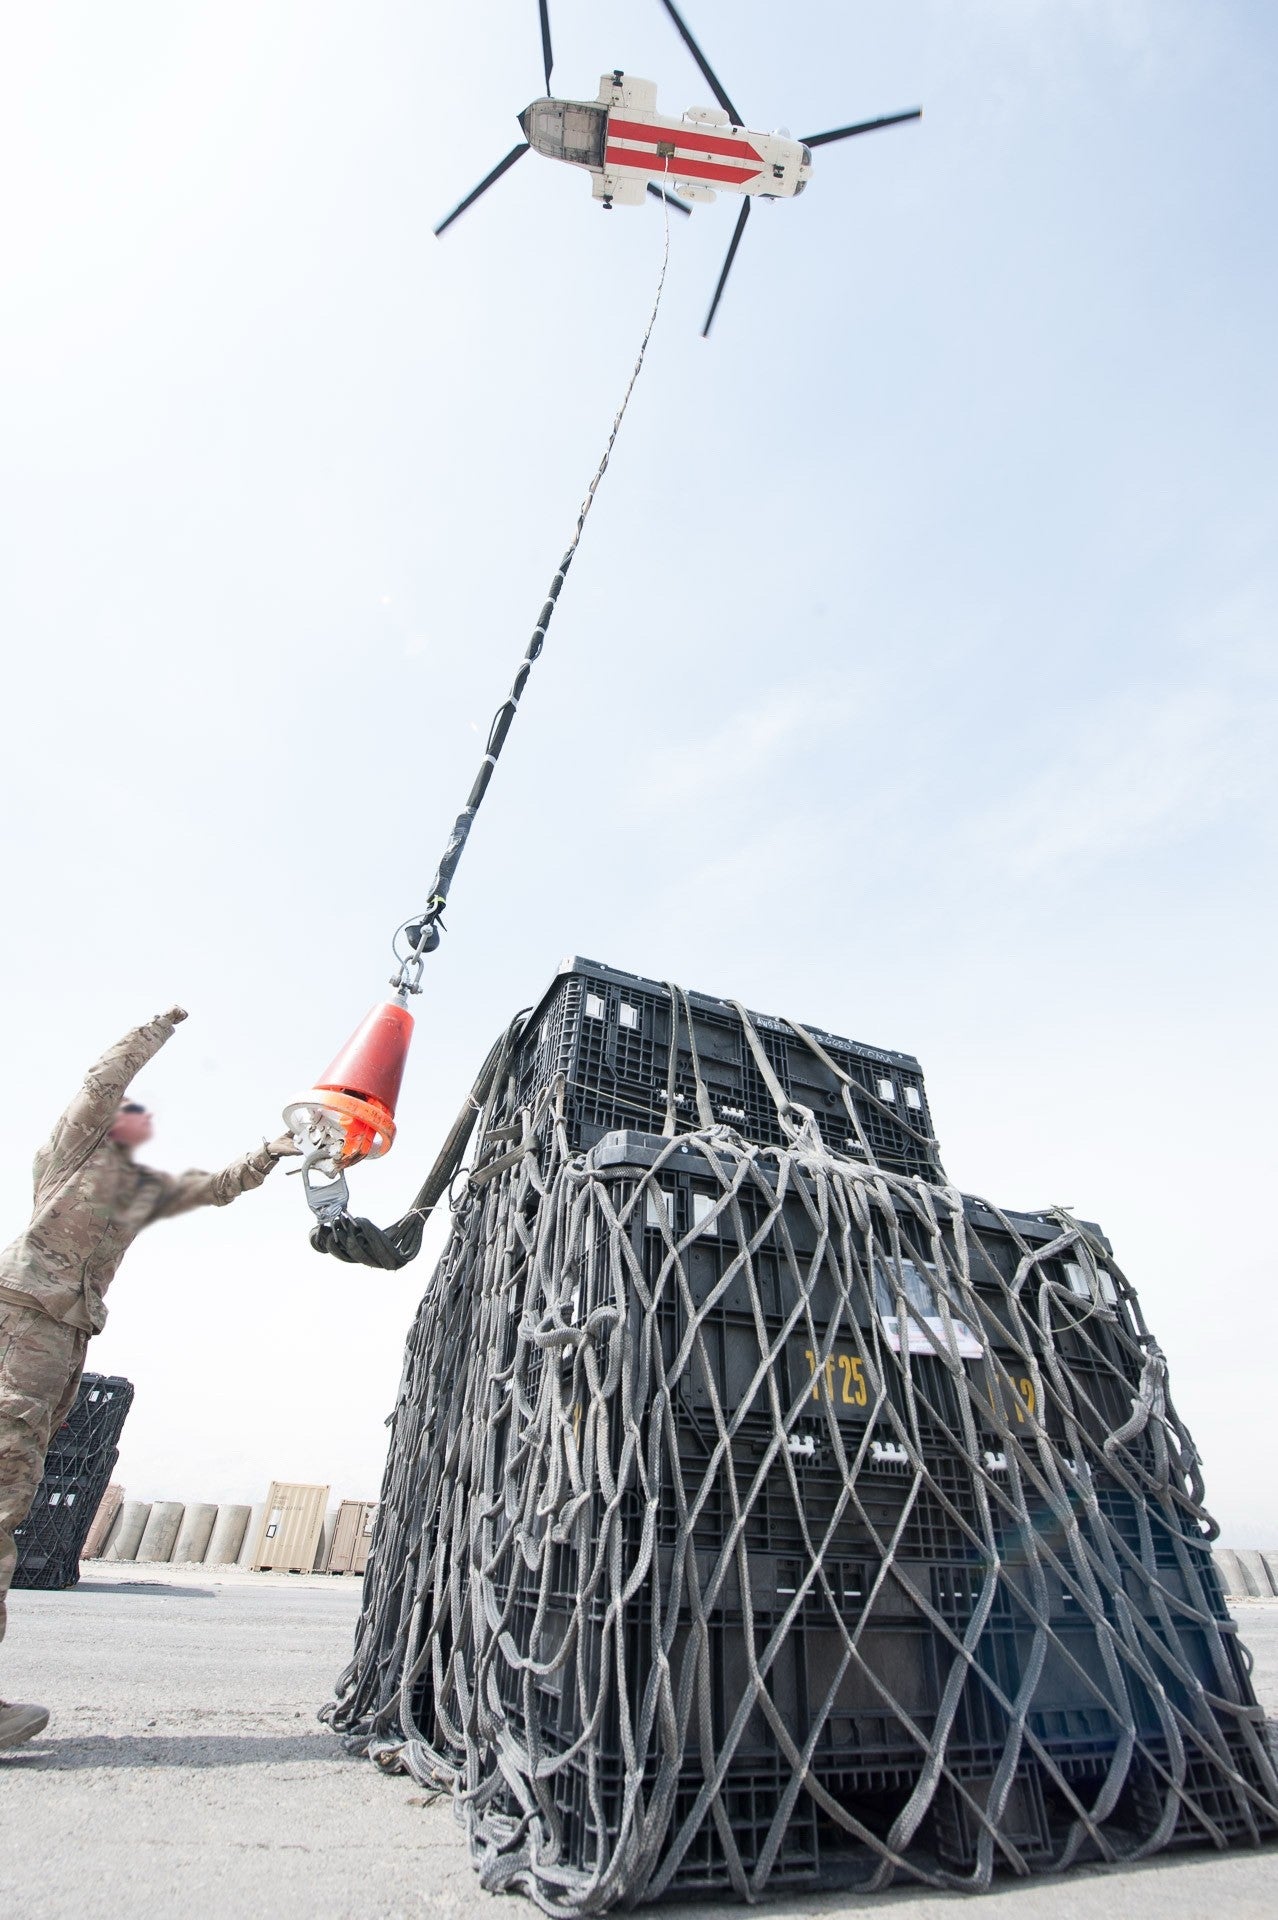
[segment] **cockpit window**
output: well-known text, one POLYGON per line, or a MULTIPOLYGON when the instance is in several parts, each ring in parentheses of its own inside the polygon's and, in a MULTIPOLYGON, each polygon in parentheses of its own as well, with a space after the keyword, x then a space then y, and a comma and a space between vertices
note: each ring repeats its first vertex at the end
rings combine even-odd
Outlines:
POLYGON ((594 167, 602 167, 606 127, 606 108, 584 104, 544 101, 534 107, 528 132, 530 144, 545 156, 594 167))

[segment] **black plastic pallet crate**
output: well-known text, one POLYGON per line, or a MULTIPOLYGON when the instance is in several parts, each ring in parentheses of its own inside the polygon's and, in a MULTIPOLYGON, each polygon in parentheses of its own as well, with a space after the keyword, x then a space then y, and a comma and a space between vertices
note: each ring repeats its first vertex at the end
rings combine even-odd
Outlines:
MULTIPOLYGON (((1027 1251, 1061 1238, 1060 1220, 963 1208, 962 1231, 994 1251, 963 1301, 996 1357, 885 1352, 875 1274, 846 1275, 851 1228, 839 1262, 817 1257, 821 1230, 791 1184, 774 1246, 759 1234, 777 1212, 775 1158, 634 1129, 612 1131, 571 1167, 587 1227, 558 1264, 515 1258, 507 1311, 492 1319, 478 1404, 498 1412, 479 1455, 448 1451, 459 1478, 497 1521, 477 1554, 461 1528, 422 1536, 441 1556, 436 1653, 446 1680, 473 1673, 485 1741, 497 1726, 513 1816, 539 1802, 535 1854, 584 1871, 611 1851, 623 1813, 630 1736, 644 1758, 643 1795, 673 1787, 668 1818, 644 1843, 675 1868, 662 1884, 672 1892, 725 1892, 738 1863, 784 1888, 854 1883, 882 1861, 838 1820, 839 1810, 882 1842, 920 1784, 933 1742, 941 1777, 910 1849, 910 1866, 962 1878, 983 1871, 984 1821, 1004 1760, 1017 1762, 994 1846, 995 1863, 1042 1870, 1058 1860, 1121 1763, 1129 1775, 1102 1837, 1121 1851, 1153 1836, 1168 1803, 1140 1750, 1157 1752, 1170 1705, 1192 1726, 1178 1833, 1187 1840, 1265 1837, 1272 1780, 1246 1744, 1257 1711, 1198 1516, 1175 1486, 1132 1492, 1137 1445, 1109 1472, 1103 1447, 1139 1392, 1143 1350, 1129 1292, 1082 1299, 1059 1260, 1033 1265, 1022 1308, 1011 1282, 1027 1251), (674 1783, 654 1756, 671 1729, 653 1710, 667 1670, 691 1712, 674 1783), (873 1410, 859 1400, 853 1357, 876 1339, 888 1400, 873 1410), (730 1230, 703 1231, 729 1166, 753 1179, 732 1202, 730 1230), (522 1488, 507 1487, 504 1527, 492 1502, 511 1447, 528 1466, 522 1488), (716 1818, 692 1819, 710 1767, 723 1766, 716 1818), (725 1284, 744 1239, 754 1266, 750 1288, 725 1284), (868 1450, 871 1418, 910 1445, 868 1450), (1056 1476, 1034 1491, 1033 1466, 1045 1459, 1056 1476), (1038 1315, 1040 1281, 1060 1315, 1038 1315), (550 1448, 526 1449, 532 1421, 550 1448), (806 1749, 802 1779, 787 1748, 806 1749)), ((412 1686, 405 1725, 454 1762, 473 1765, 472 1729, 450 1691, 436 1710, 428 1672, 412 1686)), ((897 1191, 896 1224, 918 1277, 937 1248, 910 1241, 912 1195, 897 1191)), ((891 1195, 876 1183, 877 1234, 891 1225, 891 1195)), ((801 1157, 786 1166, 788 1184, 815 1178, 801 1157)))
POLYGON ((124 1377, 85 1372, 65 1421, 51 1437, 42 1478, 26 1520, 14 1533, 19 1555, 13 1585, 21 1587, 63 1588, 74 1584, 79 1576, 79 1555, 118 1458, 118 1443, 134 1394, 133 1384, 124 1377))
POLYGON ((80 1553, 119 1456, 116 1449, 98 1453, 90 1465, 64 1472, 56 1461, 48 1463, 27 1517, 14 1534, 18 1555, 12 1586, 27 1589, 64 1589, 78 1582, 80 1553))
POLYGON ((89 1457, 111 1448, 118 1448, 124 1424, 134 1397, 134 1384, 124 1377, 87 1373, 82 1376, 76 1399, 64 1422, 51 1437, 47 1457, 53 1460, 73 1455, 89 1457))
MULTIPOLYGON (((577 958, 564 963, 556 980, 528 1019, 516 1051, 517 1098, 525 1106, 563 1075, 568 1133, 573 1148, 585 1148, 619 1127, 663 1134, 672 1092, 677 1134, 702 1126, 687 1021, 663 984, 577 958)), ((937 1177, 941 1171, 921 1069, 914 1056, 853 1042, 810 1025, 808 1029, 852 1083, 862 1130, 874 1160, 890 1169, 937 1177)), ((695 992, 688 996, 701 1075, 714 1120, 761 1144, 786 1144, 773 1097, 746 1041, 741 1019, 728 1003, 695 992)), ((814 1113, 830 1146, 863 1158, 863 1150, 847 1115, 839 1078, 782 1019, 750 1013, 772 1072, 790 1100, 814 1113)))

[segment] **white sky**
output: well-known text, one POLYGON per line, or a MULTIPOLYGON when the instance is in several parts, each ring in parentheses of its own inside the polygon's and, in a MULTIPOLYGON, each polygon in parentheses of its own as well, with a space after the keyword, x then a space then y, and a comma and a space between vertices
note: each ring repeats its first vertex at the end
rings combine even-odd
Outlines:
MULTIPOLYGON (((731 199, 679 223, 652 359, 455 891, 445 948, 430 962, 393 1156, 354 1177, 355 1207, 384 1223, 406 1204, 496 1030, 572 950, 919 1054, 951 1175, 1010 1207, 1062 1201, 1103 1222, 1164 1346, 1228 1541, 1278 1540, 1272 1465, 1274 1064, 1275 146, 1278 26, 1268 6, 1163 0, 814 0, 800 8, 689 0, 691 22, 747 118, 804 132, 923 103, 924 121, 823 152, 805 197, 756 210, 709 345, 697 333, 736 212, 731 199)), ((542 87, 532 4, 65 2, 13 14, 0 76, 0 597, 9 717, 0 774, 8 858, 3 1216, 22 1226, 31 1153, 91 1059, 124 1028, 179 997, 193 1016, 137 1087, 159 1110, 156 1163, 216 1165, 276 1126, 385 983, 390 931, 419 900, 561 551, 636 348, 661 252, 659 209, 602 215, 581 175, 530 156, 440 244, 429 228, 519 137, 513 117, 542 87)), ((335 1497, 376 1493, 401 1344, 427 1265, 390 1277, 316 1258, 298 1183, 276 1176, 261 1194, 147 1234, 125 1263, 92 1364, 138 1383, 119 1473, 136 1497, 260 1499, 271 1477, 329 1481, 335 1497)), ((665 109, 705 102, 708 91, 655 3, 557 0, 556 89, 587 98, 613 64, 658 80, 665 109)))

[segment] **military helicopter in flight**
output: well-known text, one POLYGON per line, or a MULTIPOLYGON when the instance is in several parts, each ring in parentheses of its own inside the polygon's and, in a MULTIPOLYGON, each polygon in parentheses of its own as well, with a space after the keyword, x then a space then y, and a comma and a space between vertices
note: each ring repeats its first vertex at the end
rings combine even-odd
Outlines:
POLYGON ((672 0, 660 0, 718 102, 718 108, 692 107, 678 119, 656 112, 656 84, 616 71, 603 75, 595 101, 560 100, 551 96, 552 52, 548 0, 539 1, 546 92, 518 116, 524 137, 433 230, 438 238, 530 149, 589 172, 592 194, 605 208, 638 205, 652 194, 685 215, 725 191, 744 197, 701 336, 709 333, 755 198, 784 199, 803 193, 813 170, 812 149, 921 117, 921 107, 793 139, 785 129, 769 133, 749 131, 672 0))

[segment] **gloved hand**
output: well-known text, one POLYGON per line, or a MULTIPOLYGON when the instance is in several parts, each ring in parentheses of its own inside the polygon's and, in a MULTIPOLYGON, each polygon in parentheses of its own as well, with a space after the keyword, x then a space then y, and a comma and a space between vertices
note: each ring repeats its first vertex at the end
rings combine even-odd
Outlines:
POLYGON ((172 1027, 185 1021, 188 1017, 187 1011, 179 1005, 174 1005, 166 1011, 156 1017, 158 1022, 166 1024, 172 1027))
POLYGON ((301 1151, 292 1135, 285 1132, 269 1143, 265 1143, 267 1152, 277 1161, 285 1157, 300 1157, 301 1151))

